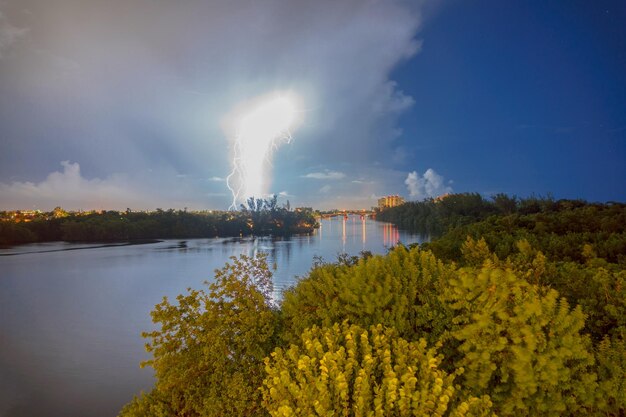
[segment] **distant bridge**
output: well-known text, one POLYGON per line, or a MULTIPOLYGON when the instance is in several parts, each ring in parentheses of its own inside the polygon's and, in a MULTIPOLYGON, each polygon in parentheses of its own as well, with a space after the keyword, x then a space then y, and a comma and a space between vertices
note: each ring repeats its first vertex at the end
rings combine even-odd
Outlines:
POLYGON ((326 212, 321 214, 319 218, 326 219, 336 217, 346 217, 350 215, 357 215, 365 218, 369 217, 374 218, 375 216, 375 212, 368 210, 362 209, 364 210, 339 210, 331 212, 326 212))

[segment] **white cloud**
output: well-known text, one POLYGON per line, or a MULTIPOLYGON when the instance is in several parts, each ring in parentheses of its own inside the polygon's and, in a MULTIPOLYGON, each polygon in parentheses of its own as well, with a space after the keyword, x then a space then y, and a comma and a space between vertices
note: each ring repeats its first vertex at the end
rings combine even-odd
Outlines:
POLYGON ((38 183, 28 182, 14 182, 10 184, 0 183, 0 193, 5 197, 5 201, 10 201, 14 206, 10 208, 39 206, 43 200, 51 205, 58 205, 70 208, 108 208, 106 203, 112 201, 128 201, 129 205, 141 198, 134 190, 130 190, 121 176, 113 176, 105 180, 97 179, 88 180, 82 177, 79 164, 62 161, 63 171, 50 173, 45 180, 38 183))
MULTIPOLYGON (((108 209, 123 209, 127 207, 138 209, 153 209, 157 207, 178 208, 187 207, 194 208, 205 208, 211 205, 209 200, 202 200, 200 190, 189 177, 170 172, 148 172, 144 178, 130 177, 124 174, 113 174, 103 179, 97 178, 87 179, 81 173, 79 164, 66 161, 62 161, 62 171, 53 172, 40 182, 24 182, 0 183, 0 194, 3 198, 0 209, 18 209, 33 208, 49 210, 57 205, 70 210, 103 208, 108 209), (190 195, 199 196, 194 198, 189 198, 190 195)), ((225 197, 227 193, 211 192, 201 193, 206 197, 225 197)))
POLYGON ((323 180, 336 180, 345 178, 346 176, 344 173, 336 171, 332 171, 326 170, 323 172, 313 172, 302 176, 303 178, 307 178, 323 180))
POLYGON ((324 185, 324 186, 320 188, 319 192, 322 193, 327 193, 333 188, 329 185, 324 185))
POLYGON ((217 182, 224 182, 225 180, 226 179, 221 177, 215 176, 214 176, 207 179, 208 181, 217 182))
POLYGON ((446 193, 450 193, 453 191, 451 187, 445 184, 444 177, 438 174, 432 168, 428 168, 421 177, 416 171, 409 173, 405 181, 409 194, 410 198, 417 200, 422 200, 431 197, 435 197, 446 193))

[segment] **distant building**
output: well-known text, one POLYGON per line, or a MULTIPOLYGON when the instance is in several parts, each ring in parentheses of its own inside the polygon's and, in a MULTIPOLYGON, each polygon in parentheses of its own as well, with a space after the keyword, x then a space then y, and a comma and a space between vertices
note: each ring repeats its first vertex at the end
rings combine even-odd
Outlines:
POLYGON ((397 195, 392 195, 388 196, 382 197, 378 199, 378 209, 382 210, 383 209, 397 206, 402 204, 406 201, 401 196, 397 195))

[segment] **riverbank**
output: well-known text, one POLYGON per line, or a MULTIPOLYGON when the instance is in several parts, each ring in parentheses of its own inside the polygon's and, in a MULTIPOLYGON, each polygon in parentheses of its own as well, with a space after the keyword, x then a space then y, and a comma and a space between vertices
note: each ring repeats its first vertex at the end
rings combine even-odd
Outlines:
POLYGON ((63 241, 72 242, 107 243, 162 239, 181 239, 248 236, 253 235, 268 235, 279 236, 312 233, 319 225, 310 211, 295 211, 270 206, 254 210, 189 212, 180 210, 157 210, 152 212, 114 211, 65 213, 44 213, 31 219, 24 219, 7 216, 0 218, 0 247, 28 243, 63 241))

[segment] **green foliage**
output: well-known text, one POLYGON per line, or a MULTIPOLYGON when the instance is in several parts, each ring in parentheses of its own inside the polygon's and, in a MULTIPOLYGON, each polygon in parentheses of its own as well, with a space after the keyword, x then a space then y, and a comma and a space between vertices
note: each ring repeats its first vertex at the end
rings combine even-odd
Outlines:
POLYGON ((502 193, 498 193, 492 197, 493 203, 497 209, 499 213, 504 214, 511 214, 516 212, 518 204, 518 200, 516 196, 510 197, 507 195, 502 193))
POLYGON ((439 360, 434 350, 426 348, 426 341, 409 342, 397 336, 392 329, 385 329, 380 325, 370 327, 368 331, 358 326, 345 323, 325 329, 314 327, 303 332, 299 346, 293 345, 287 350, 278 348, 265 360, 267 376, 263 388, 264 404, 272 417, 307 416, 435 416, 489 416, 489 397, 460 399, 453 384, 454 377, 437 368, 439 360))
POLYGON ((582 269, 582 276, 586 280, 578 286, 576 296, 578 301, 588 315, 587 324, 588 331, 597 342, 606 336, 611 337, 619 336, 623 338, 626 336, 626 270, 612 271, 603 267, 595 269, 587 267, 582 269))
POLYGON ((480 266, 485 262, 514 270, 517 276, 532 284, 554 288, 573 305, 580 305, 586 315, 585 330, 597 343, 607 336, 626 333, 626 271, 619 265, 611 264, 597 257, 591 245, 584 245, 583 251, 587 260, 584 264, 573 262, 550 262, 541 251, 534 249, 527 240, 519 240, 515 245, 518 250, 503 261, 490 251, 483 237, 478 242, 468 236, 461 249, 463 256, 461 262, 466 265, 480 266))
POLYGON ((573 262, 551 262, 539 251, 533 248, 528 241, 522 240, 515 243, 518 251, 503 261, 490 251, 482 237, 478 242, 468 237, 462 248, 464 256, 462 262, 467 265, 481 265, 485 263, 514 271, 515 275, 528 283, 540 285, 539 289, 549 287, 556 289, 566 298, 571 305, 578 305, 585 315, 585 326, 581 332, 589 336, 595 345, 594 350, 596 361, 595 371, 598 377, 598 387, 595 406, 587 412, 594 411, 604 415, 623 415, 626 409, 625 399, 626 395, 626 349, 623 341, 626 334, 626 271, 619 265, 609 263, 604 259, 598 257, 592 245, 583 244, 582 255, 586 260, 584 264, 573 262))
POLYGON ((166 396, 159 391, 155 389, 146 394, 142 392, 139 396, 135 396, 132 401, 124 406, 120 412, 120 416, 145 417, 169 417, 177 414, 171 406, 166 396))
POLYGON ((277 206, 277 197, 267 200, 258 199, 248 208, 244 207, 239 211, 215 211, 193 212, 158 209, 154 212, 110 211, 99 213, 67 213, 59 214, 52 212, 31 222, 17 224, 8 220, 0 221, 0 244, 16 244, 29 242, 58 241, 62 240, 75 242, 84 241, 100 242, 148 239, 168 239, 271 234, 282 235, 297 233, 311 233, 318 225, 311 211, 292 211, 277 206))
POLYGON ((448 327, 452 318, 439 299, 438 294, 444 290, 442 286, 455 269, 437 260, 431 253, 422 251, 418 248, 409 249, 400 245, 384 256, 370 256, 360 259, 355 265, 338 264, 322 265, 312 270, 309 276, 284 293, 282 309, 286 324, 285 339, 294 342, 305 329, 314 325, 329 327, 344 320, 366 327, 371 325, 380 324, 396 329, 399 335, 409 340, 415 340, 424 336, 432 345, 448 327))
POLYGON ((450 335, 462 343, 458 348, 460 356, 454 359, 456 368, 465 368, 461 383, 466 393, 474 395, 490 395, 497 414, 503 416, 551 416, 572 415, 583 412, 594 404, 594 393, 597 387, 592 369, 593 360, 589 338, 580 334, 584 324, 584 315, 580 307, 570 310, 569 305, 565 299, 559 299, 556 291, 539 289, 516 276, 513 272, 486 266, 479 270, 461 269, 456 278, 450 281, 450 289, 441 295, 456 312, 454 321, 457 326, 450 335))
POLYGON ((612 338, 607 337, 598 344, 596 351, 597 368, 598 372, 600 389, 599 390, 599 409, 606 415, 626 415, 626 343, 623 334, 612 338))
POLYGON ((496 260, 498 258, 491 253, 487 244, 483 238, 477 241, 468 236, 461 248, 462 259, 464 260, 467 265, 476 266, 480 266, 486 261, 492 259, 496 260))
POLYGON ((377 214, 377 219, 393 223, 402 228, 416 231, 420 233, 431 235, 439 235, 450 228, 474 222, 497 212, 499 208, 486 200, 478 193, 451 194, 439 200, 430 199, 420 202, 408 202, 399 206, 385 209, 377 214))
POLYGON ((154 358, 142 364, 152 366, 155 370, 157 381, 153 392, 136 399, 124 409, 123 416, 138 416, 152 409, 160 410, 165 414, 192 416, 262 416, 266 414, 261 407, 261 394, 258 389, 263 379, 263 358, 271 352, 276 344, 277 314, 271 304, 271 276, 264 257, 252 258, 242 257, 216 271, 215 282, 208 284, 208 292, 201 290, 189 290, 188 294, 177 296, 177 304, 170 304, 166 298, 152 312, 153 321, 160 325, 160 329, 143 335, 151 340, 145 345, 154 358))
POLYGON ((0 246, 19 243, 27 243, 35 241, 36 237, 29 229, 20 224, 11 223, 7 221, 0 221, 0 246))
POLYGON ((626 264, 626 205, 617 204, 605 205, 592 205, 566 204, 560 201, 551 211, 526 214, 517 213, 509 215, 492 216, 481 221, 451 229, 445 235, 423 246, 433 251, 439 259, 458 261, 462 258, 461 247, 468 235, 475 240, 484 239, 493 252, 502 260, 518 252, 517 241, 527 240, 533 248, 542 252, 549 260, 585 263, 589 254, 584 252, 586 245, 591 247, 594 255, 609 262, 626 264))

